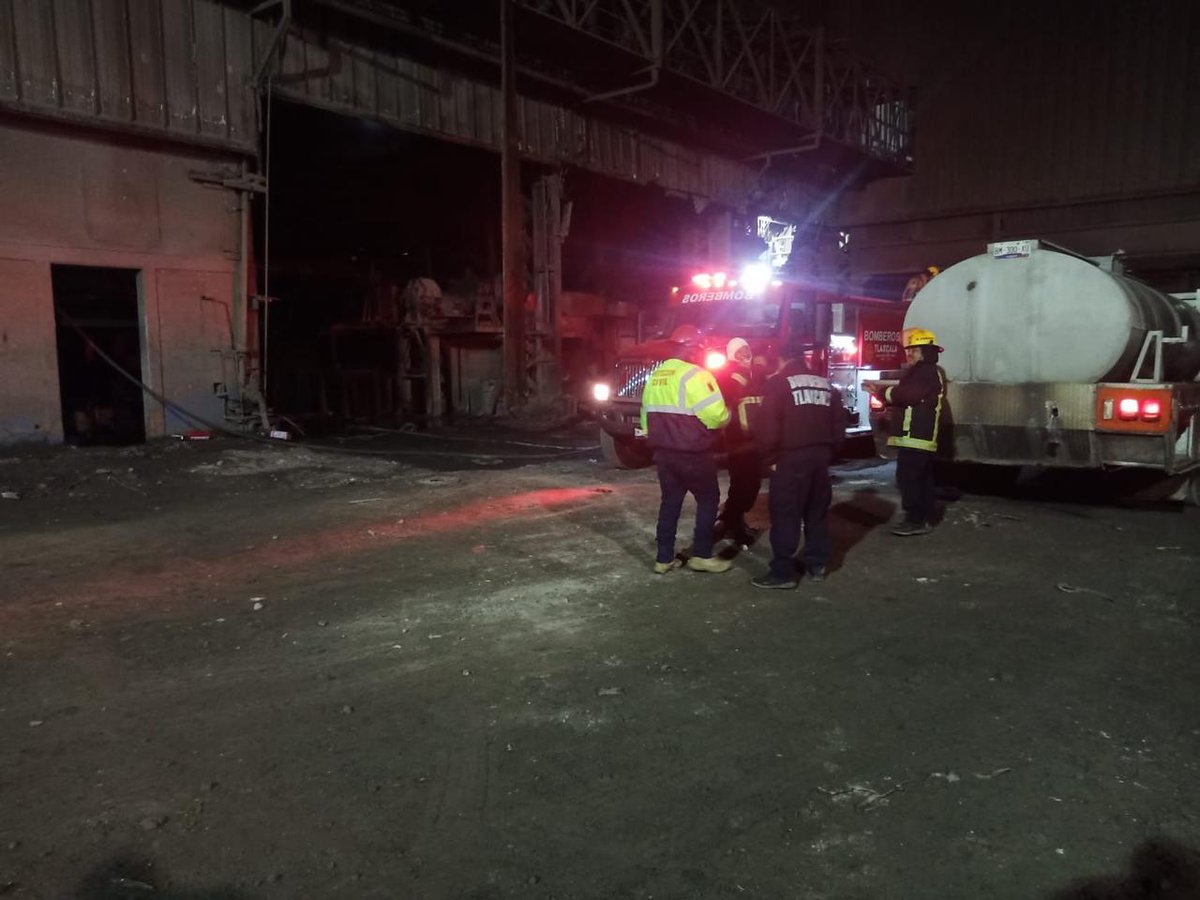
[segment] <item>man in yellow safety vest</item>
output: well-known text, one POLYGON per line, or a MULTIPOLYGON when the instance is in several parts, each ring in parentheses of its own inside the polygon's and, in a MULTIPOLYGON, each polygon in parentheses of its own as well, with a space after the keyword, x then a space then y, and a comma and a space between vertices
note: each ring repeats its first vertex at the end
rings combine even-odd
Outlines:
MULTIPOLYGON (((654 572, 664 574, 681 565, 675 554, 676 531, 685 495, 691 492, 697 504, 692 556, 687 561, 688 568, 702 572, 726 572, 732 567, 730 561, 713 556, 714 532, 720 497, 717 466, 712 446, 715 433, 729 422, 730 414, 713 375, 706 369, 688 359, 672 358, 659 365, 649 376, 643 394, 641 413, 641 427, 653 452, 661 490, 661 497, 656 535, 657 549, 654 572)), ((695 345, 685 345, 685 356, 699 356, 703 351, 695 345)))

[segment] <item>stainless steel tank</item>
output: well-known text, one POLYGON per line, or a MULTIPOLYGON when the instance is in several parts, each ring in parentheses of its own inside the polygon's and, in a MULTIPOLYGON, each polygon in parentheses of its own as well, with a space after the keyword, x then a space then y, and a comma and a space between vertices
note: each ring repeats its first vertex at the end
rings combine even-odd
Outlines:
POLYGON ((917 294, 906 317, 905 326, 933 329, 945 351, 940 360, 951 381, 1001 384, 1130 381, 1148 332, 1161 330, 1166 338, 1178 338, 1188 326, 1187 341, 1162 345, 1165 381, 1192 381, 1200 371, 1200 311, 1131 278, 1106 271, 1088 260, 1029 242, 1022 242, 1025 255, 997 256, 990 252, 964 260, 936 276, 917 294))

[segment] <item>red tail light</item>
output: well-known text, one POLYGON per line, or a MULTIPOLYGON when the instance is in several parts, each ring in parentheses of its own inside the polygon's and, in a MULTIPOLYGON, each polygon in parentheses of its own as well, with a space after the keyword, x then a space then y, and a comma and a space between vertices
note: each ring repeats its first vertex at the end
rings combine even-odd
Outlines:
POLYGON ((1144 388, 1140 386, 1123 384, 1119 385, 1100 385, 1097 390, 1095 413, 1098 430, 1124 433, 1161 434, 1170 430, 1173 422, 1173 390, 1168 388, 1144 388))
POLYGON ((869 399, 869 406, 871 410, 876 411, 884 409, 885 405, 883 401, 875 395, 871 395, 869 399))

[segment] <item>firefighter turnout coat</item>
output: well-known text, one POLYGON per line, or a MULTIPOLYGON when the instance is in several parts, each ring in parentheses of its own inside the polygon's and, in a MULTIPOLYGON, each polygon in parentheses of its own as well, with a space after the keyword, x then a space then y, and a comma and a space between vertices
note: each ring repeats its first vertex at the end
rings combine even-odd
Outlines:
POLYGON ((731 360, 714 375, 730 415, 730 422, 725 434, 726 447, 732 451, 748 444, 751 438, 748 407, 761 403, 761 385, 756 383, 749 368, 731 360))
POLYGON ((945 402, 946 381, 944 373, 936 363, 922 360, 907 369, 896 385, 888 387, 884 394, 884 401, 897 409, 891 416, 891 435, 886 443, 890 446, 936 452, 938 448, 939 433, 945 402))
POLYGON ((712 374, 700 366, 677 359, 669 359, 654 369, 647 380, 642 399, 641 426, 650 447, 658 449, 696 452, 709 451, 712 447, 713 432, 725 426, 731 418, 723 397, 712 374))

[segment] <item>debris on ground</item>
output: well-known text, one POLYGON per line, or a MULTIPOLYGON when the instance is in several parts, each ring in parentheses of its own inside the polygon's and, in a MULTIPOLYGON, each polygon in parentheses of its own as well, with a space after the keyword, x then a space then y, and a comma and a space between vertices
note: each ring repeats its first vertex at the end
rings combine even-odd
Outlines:
POLYGON ((1056 586, 1059 591, 1070 594, 1080 593, 1093 595, 1109 601, 1114 601, 1113 597, 1095 589, 1068 584, 1060 581, 1056 586))
POLYGON ((835 802, 852 802, 860 810, 866 810, 879 805, 886 805, 886 798, 904 789, 906 783, 900 783, 886 791, 879 791, 875 789, 868 783, 850 783, 844 788, 835 790, 822 787, 818 787, 819 791, 827 795, 835 802))

